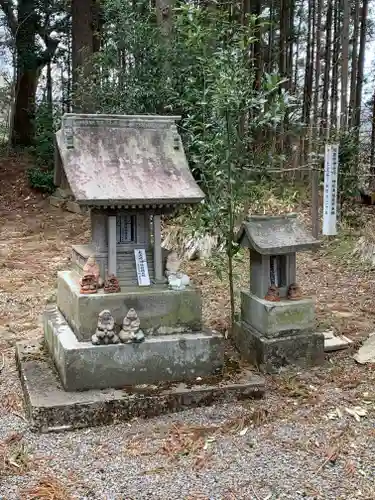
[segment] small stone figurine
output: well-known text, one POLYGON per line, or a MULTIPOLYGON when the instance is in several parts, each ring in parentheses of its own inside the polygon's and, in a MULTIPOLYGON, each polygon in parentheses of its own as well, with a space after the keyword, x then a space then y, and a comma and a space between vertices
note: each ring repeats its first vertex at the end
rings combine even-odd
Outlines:
POLYGON ((267 293, 265 297, 265 300, 275 302, 279 302, 280 300, 280 295, 278 287, 275 285, 271 285, 269 288, 267 293))
POLYGON ((290 300, 300 300, 302 297, 302 293, 301 289, 299 285, 295 283, 292 284, 288 286, 287 297, 290 300))
POLYGON ((166 274, 167 278, 170 274, 177 274, 179 270, 181 264, 181 260, 179 259, 177 254, 175 251, 171 251, 168 255, 167 257, 166 266, 166 274))
POLYGON ((122 329, 119 334, 119 337, 122 343, 142 342, 145 338, 144 332, 140 329, 140 321, 136 312, 133 308, 130 308, 123 321, 122 329))
POLYGON ((119 338, 115 331, 115 322, 113 316, 109 310, 102 310, 98 317, 97 329, 91 340, 94 345, 98 345, 115 344, 119 343, 119 338))
POLYGON ((180 266, 181 262, 176 252, 172 251, 167 257, 166 268, 165 274, 168 280, 169 286, 174 290, 181 290, 185 289, 190 282, 190 278, 185 274, 179 271, 180 266))
POLYGON ((91 274, 84 274, 80 280, 80 293, 83 294, 92 294, 97 293, 98 285, 97 280, 95 276, 91 274))
POLYGON ((117 293, 121 291, 121 289, 117 277, 113 274, 108 276, 104 284, 104 293, 117 293))
POLYGON ((97 287, 100 288, 103 286, 103 281, 100 275, 100 270, 95 258, 95 255, 91 255, 86 262, 83 268, 83 276, 90 275, 95 276, 96 282, 97 280, 97 287))

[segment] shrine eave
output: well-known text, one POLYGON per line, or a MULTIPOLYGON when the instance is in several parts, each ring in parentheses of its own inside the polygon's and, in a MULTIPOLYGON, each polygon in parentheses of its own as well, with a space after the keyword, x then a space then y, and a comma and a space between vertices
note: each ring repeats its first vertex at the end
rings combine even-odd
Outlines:
POLYGON ((297 219, 296 214, 284 214, 286 215, 266 216, 251 216, 242 225, 235 239, 237 243, 244 247, 249 248, 263 255, 278 255, 310 250, 320 247, 320 241, 312 236, 305 228, 303 224, 297 219))
POLYGON ((76 200, 79 205, 88 207, 89 208, 102 208, 103 210, 114 209, 137 210, 169 210, 177 208, 179 206, 191 205, 196 204, 202 201, 201 197, 192 199, 174 200, 161 200, 156 202, 155 200, 114 200, 76 200))

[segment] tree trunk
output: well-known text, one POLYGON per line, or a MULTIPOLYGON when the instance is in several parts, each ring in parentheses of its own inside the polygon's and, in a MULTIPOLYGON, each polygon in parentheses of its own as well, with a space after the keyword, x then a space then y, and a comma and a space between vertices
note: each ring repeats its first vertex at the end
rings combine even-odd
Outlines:
POLYGON ((308 5, 308 31, 307 35, 306 56, 304 87, 304 89, 302 119, 305 125, 308 125, 310 118, 310 114, 312 94, 313 74, 313 38, 312 34, 313 20, 313 1, 309 0, 308 5))
POLYGON ((91 59, 93 55, 100 47, 100 25, 99 2, 96 0, 71 0, 72 26, 72 66, 73 92, 75 95, 73 98, 73 108, 75 112, 94 112, 94 105, 90 97, 86 95, 78 95, 78 91, 81 85, 90 78, 92 71, 91 59))
POLYGON ((51 62, 50 60, 47 64, 47 68, 46 85, 47 94, 46 98, 50 117, 51 117, 51 121, 53 124, 53 86, 52 75, 51 66, 51 62))
POLYGON ((375 174, 375 92, 374 92, 372 100, 372 122, 371 137, 370 158, 370 174, 373 175, 375 174))
POLYGON ((13 11, 13 3, 6 0, 0 0, 0 5, 5 16, 6 22, 13 38, 12 43, 16 53, 16 79, 14 95, 14 103, 12 107, 10 143, 13 148, 33 146, 35 130, 35 119, 36 93, 39 77, 43 68, 52 58, 60 41, 49 36, 49 15, 43 20, 37 9, 38 3, 34 0, 17 0, 17 17, 13 11), (36 36, 38 32, 46 46, 42 53, 36 48, 36 36))
POLYGON ((280 25, 279 48, 279 74, 283 80, 287 75, 287 57, 288 49, 287 45, 288 33, 288 0, 280 0, 280 25))
POLYGON ((251 2, 251 14, 256 16, 256 28, 255 35, 256 39, 253 45, 253 58, 255 66, 255 77, 254 88, 259 89, 261 85, 261 79, 263 72, 263 63, 261 45, 261 31, 262 27, 259 21, 259 17, 261 14, 261 0, 256 0, 251 2))
POLYGON ((348 119, 348 102, 347 98, 348 90, 348 73, 349 51, 349 32, 350 10, 350 4, 349 0, 343 0, 343 14, 342 37, 342 49, 341 72, 341 84, 340 115, 340 127, 343 132, 347 129, 348 119))
POLYGON ((332 66, 332 75, 331 98, 331 128, 336 131, 338 127, 338 79, 339 71, 338 73, 339 63, 340 37, 340 17, 339 2, 336 0, 336 3, 334 7, 334 28, 333 43, 332 66))
POLYGON ((17 56, 17 80, 16 84, 14 113, 12 121, 12 134, 11 139, 12 147, 28 147, 33 144, 35 128, 35 103, 37 84, 39 75, 36 51, 35 40, 36 29, 34 12, 35 8, 35 4, 34 0, 20 0, 18 3, 18 24, 15 37, 17 56))
POLYGON ((313 86, 313 68, 314 46, 315 42, 314 35, 315 0, 308 0, 308 27, 306 51, 306 60, 305 67, 304 88, 303 103, 302 116, 302 120, 305 126, 305 133, 303 138, 301 138, 301 161, 304 165, 308 159, 311 148, 311 125, 310 127, 311 113, 312 94, 313 86))
POLYGON ((360 10, 360 0, 355 0, 355 8, 353 21, 354 27, 353 32, 352 55, 351 73, 350 94, 349 117, 349 122, 350 128, 354 128, 356 121, 356 112, 355 108, 356 98, 356 82, 357 78, 358 58, 358 46, 360 10))
POLYGON ((275 31, 274 22, 275 22, 274 15, 275 8, 274 7, 274 0, 270 0, 269 13, 269 25, 268 48, 268 73, 272 73, 274 66, 274 54, 273 49, 275 34, 274 36, 275 31))
POLYGON ((367 17, 368 19, 368 0, 363 0, 361 17, 360 38, 360 46, 358 60, 358 68, 356 88, 355 111, 355 121, 354 125, 356 128, 356 133, 359 141, 359 134, 361 115, 361 109, 362 93, 364 74, 365 47, 366 43, 367 17))
POLYGON ((300 47, 300 43, 302 28, 303 17, 304 7, 304 0, 302 0, 300 6, 298 10, 297 16, 299 20, 298 23, 297 31, 295 39, 296 45, 296 49, 294 58, 295 58, 294 74, 293 81, 293 89, 295 92, 298 87, 298 75, 299 65, 300 47))
POLYGON ((316 45, 315 58, 315 73, 314 77, 315 83, 313 105, 313 123, 314 133, 313 135, 316 140, 319 136, 318 130, 319 116, 318 109, 319 109, 320 83, 321 53, 321 40, 322 34, 321 30, 322 18, 322 8, 323 10, 322 0, 317 0, 317 6, 315 20, 315 34, 316 45))
POLYGON ((325 46, 324 67, 323 89, 322 96, 321 132, 320 132, 321 136, 326 138, 327 141, 329 137, 328 116, 328 112, 329 94, 330 86, 331 64, 331 55, 332 33, 332 0, 328 0, 327 12, 326 17, 326 42, 325 46))
POLYGON ((313 0, 313 24, 314 28, 313 33, 312 52, 316 46, 315 55, 315 68, 314 79, 315 83, 314 87, 313 110, 310 120, 309 145, 309 165, 311 165, 311 181, 312 195, 311 204, 312 226, 312 234, 317 239, 319 232, 319 175, 317 161, 312 161, 311 152, 319 153, 319 146, 318 141, 319 137, 318 118, 318 111, 320 88, 320 71, 321 29, 322 7, 322 0, 313 0))
POLYGON ((287 56, 286 69, 288 80, 288 87, 291 91, 293 87, 293 61, 295 37, 294 23, 295 11, 295 0, 289 0, 288 23, 288 49, 287 56))

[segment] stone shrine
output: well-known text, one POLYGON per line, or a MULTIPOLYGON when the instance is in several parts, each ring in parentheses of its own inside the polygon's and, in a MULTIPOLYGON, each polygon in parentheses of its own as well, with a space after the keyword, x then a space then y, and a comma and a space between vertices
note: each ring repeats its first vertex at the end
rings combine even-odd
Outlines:
POLYGON ((172 287, 166 275, 166 259, 161 246, 161 215, 170 213, 178 206, 198 203, 205 197, 191 175, 175 123, 176 117, 89 115, 65 114, 62 120, 62 126, 56 135, 58 150, 57 159, 76 202, 90 210, 91 228, 91 241, 84 245, 73 245, 72 270, 58 272, 57 304, 47 309, 44 315, 45 341, 66 391, 115 388, 138 384, 153 384, 164 381, 177 381, 216 374, 223 366, 223 348, 221 335, 202 330, 201 299, 199 291, 192 285, 172 287))
POLYGON ((296 252, 318 247, 320 243, 309 234, 294 214, 277 216, 253 216, 243 223, 237 237, 237 242, 242 246, 250 249, 250 289, 241 291, 241 320, 234 325, 233 336, 236 345, 242 355, 264 371, 272 372, 285 365, 294 364, 308 365, 321 363, 324 358, 324 336, 315 332, 315 308, 313 298, 304 297, 299 286, 296 282, 296 252))

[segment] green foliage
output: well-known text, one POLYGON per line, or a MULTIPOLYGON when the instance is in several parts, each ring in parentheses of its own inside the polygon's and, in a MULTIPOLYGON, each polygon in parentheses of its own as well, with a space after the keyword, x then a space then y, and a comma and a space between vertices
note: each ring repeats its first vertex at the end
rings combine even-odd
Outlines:
POLYGON ((342 205, 346 201, 351 198, 358 195, 359 181, 358 161, 359 145, 354 130, 340 135, 339 140, 339 177, 338 181, 340 197, 340 204, 342 205))
POLYGON ((34 189, 50 194, 54 191, 55 187, 53 181, 53 171, 49 170, 43 170, 38 167, 33 167, 28 170, 28 178, 30 186, 34 189))
POLYGON ((35 120, 35 128, 36 130, 34 146, 29 148, 29 152, 34 160, 36 165, 35 167, 29 169, 28 174, 29 183, 32 188, 48 193, 52 193, 55 188, 53 181, 54 155, 54 135, 60 120, 60 112, 56 109, 51 109, 47 102, 42 102, 37 109, 35 120))
POLYGON ((194 210, 189 210, 187 217, 196 235, 208 232, 218 235, 220 244, 226 248, 230 269, 237 249, 233 242, 235 219, 256 190, 259 182, 266 177, 268 167, 280 161, 275 145, 275 137, 280 129, 293 122, 289 113, 294 103, 284 90, 280 78, 274 74, 265 74, 260 82, 256 82, 256 69, 250 57, 252 45, 255 41, 255 18, 249 15, 243 23, 237 11, 229 14, 227 10, 203 8, 192 4, 181 4, 173 11, 173 31, 166 36, 155 21, 155 11, 145 11, 139 3, 135 8, 129 3, 118 0, 107 0, 105 6, 108 36, 105 47, 94 59, 92 78, 81 87, 79 97, 93 101, 97 111, 109 113, 150 113, 181 115, 180 130, 191 170, 207 196, 205 201, 194 210))
POLYGON ((56 128, 55 124, 59 121, 59 117, 57 111, 51 110, 46 102, 42 102, 37 108, 35 120, 35 142, 33 147, 29 148, 29 153, 31 153, 35 160, 38 167, 44 168, 52 170, 54 162, 54 136, 56 128))

